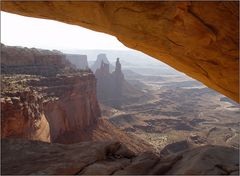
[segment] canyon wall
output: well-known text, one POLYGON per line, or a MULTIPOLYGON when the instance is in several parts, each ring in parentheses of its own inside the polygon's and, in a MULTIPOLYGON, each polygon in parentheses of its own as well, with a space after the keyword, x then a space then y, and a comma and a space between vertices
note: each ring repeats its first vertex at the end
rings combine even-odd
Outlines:
POLYGON ((82 26, 93 30, 110 34, 115 36, 128 47, 142 51, 162 61, 180 71, 200 81, 206 85, 239 102, 239 2, 216 1, 208 2, 199 1, 189 2, 168 1, 140 2, 115 2, 111 1, 103 2, 67 2, 59 1, 47 2, 43 1, 33 2, 21 2, 1 1, 1 10, 12 13, 33 17, 51 19, 71 24, 82 26))
MULTIPOLYGON (((152 146, 148 144, 139 138, 127 134, 119 130, 106 119, 101 119, 101 112, 98 103, 96 93, 96 79, 94 75, 89 69, 85 70, 72 69, 70 70, 64 66, 58 69, 57 74, 47 74, 52 70, 53 64, 50 62, 44 74, 40 73, 43 69, 41 65, 31 63, 27 68, 20 63, 16 64, 13 60, 7 66, 14 66, 14 69, 6 69, 6 74, 1 75, 2 92, 1 93, 1 106, 2 138, 23 138, 48 142, 69 144, 84 141, 104 141, 117 140, 124 144, 132 151, 136 153, 144 151, 154 150, 152 146), (22 73, 29 73, 27 74, 19 74, 16 70, 25 68, 22 73), (32 67, 37 69, 34 72, 32 67)), ((20 58, 25 59, 21 54, 30 49, 23 49, 21 53, 21 48, 11 47, 10 51, 17 53, 13 59, 20 58), (18 52, 11 49, 16 48, 18 52)), ((47 51, 50 55, 51 57, 51 51, 47 51)), ((12 53, 4 52, 8 54, 12 53)))
POLYGON ((57 142, 66 135, 64 133, 73 133, 78 130, 84 130, 92 127, 101 115, 96 96, 96 80, 94 74, 89 70, 81 71, 73 69, 70 63, 65 59, 65 55, 57 51, 53 51, 15 47, 11 47, 2 45, 5 49, 0 52, 4 57, 1 67, 5 69, 1 76, 2 91, 1 92, 1 106, 2 138, 13 137, 31 139, 52 142, 57 142), (35 57, 35 52, 41 52, 41 56, 35 57), (53 75, 48 73, 52 73, 54 68, 57 68, 53 75), (47 67, 43 67, 46 63, 47 67))
POLYGON ((55 50, 52 51, 34 48, 21 47, 11 46, 6 46, 3 44, 1 44, 1 65, 12 66, 19 66, 46 65, 53 66, 55 65, 61 67, 65 67, 70 65, 69 61, 66 60, 66 55, 65 55, 59 51, 55 50))
POLYGON ((46 118, 43 110, 43 106, 42 97, 37 94, 36 92, 28 91, 9 92, 2 90, 5 92, 1 94, 1 138, 22 138, 34 140, 38 140, 48 142, 50 142, 50 135, 49 124, 46 118))
POLYGON ((48 50, 39 49, 33 48, 22 47, 10 46, 6 46, 3 44, 1 44, 1 72, 4 74, 28 74, 43 75, 48 76, 55 75, 61 72, 63 68, 68 67, 72 67, 71 63, 67 60, 66 59, 66 55, 65 55, 59 51, 55 50, 52 51, 48 50))
POLYGON ((58 77, 42 79, 39 81, 32 81, 31 85, 33 85, 36 87, 47 87, 42 91, 46 96, 46 100, 44 104, 44 111, 48 120, 50 125, 51 136, 52 142, 57 142, 65 140, 70 142, 77 139, 72 139, 75 133, 79 130, 85 130, 94 126, 98 119, 101 115, 96 96, 96 80, 93 74, 90 72, 79 75, 63 75, 58 77), (67 134, 71 136, 68 140, 64 139, 67 134))

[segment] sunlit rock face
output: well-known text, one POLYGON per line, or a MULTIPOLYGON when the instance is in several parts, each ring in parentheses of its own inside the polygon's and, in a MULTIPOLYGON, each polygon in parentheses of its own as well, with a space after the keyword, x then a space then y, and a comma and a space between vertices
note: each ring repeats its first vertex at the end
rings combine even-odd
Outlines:
MULTIPOLYGON (((57 142, 66 141, 63 143, 70 143, 75 140, 74 135, 79 131, 83 131, 88 129, 94 126, 101 114, 96 95, 96 80, 92 72, 79 75, 63 75, 58 77, 42 79, 34 83, 36 87, 46 87, 43 91, 49 98, 45 101, 44 105, 44 109, 46 116, 49 121, 50 126, 51 138, 53 142, 57 142), (71 137, 66 139, 66 134, 71 137)), ((78 137, 76 134, 75 136, 77 139, 78 137)))
POLYGON ((239 51, 238 47, 239 43, 239 24, 238 20, 239 16, 238 2, 65 2, 61 1, 43 2, 1 2, 3 11, 34 17, 51 19, 81 26, 94 30, 114 35, 123 43, 127 46, 144 52, 170 65, 176 69, 202 82, 212 88, 239 102, 239 51))
POLYGON ((47 120, 43 111, 43 100, 41 96, 37 94, 37 92, 28 91, 8 92, 7 91, 1 94, 1 138, 22 138, 41 141, 50 142, 50 133, 49 124, 47 120))
MULTIPOLYGON (((5 71, 1 74, 1 138, 21 138, 52 142, 58 142, 63 140, 65 134, 75 134, 77 130, 84 130, 93 126, 101 115, 96 95, 96 80, 94 74, 89 70, 77 70, 71 67, 70 61, 69 63, 63 54, 57 51, 53 51, 27 48, 13 47, 2 45, 1 55, 4 55, 4 59, 1 62, 1 69, 5 71), (38 57, 35 57, 35 53, 40 53, 38 57)), ((76 140, 74 137, 64 141, 76 140)), ((77 139, 79 137, 75 135, 77 139)))
POLYGON ((88 129, 94 127, 101 114, 96 95, 96 80, 92 72, 83 72, 85 73, 64 74, 48 77, 33 75, 23 75, 13 74, 9 76, 7 75, 2 75, 1 110, 1 127, 2 138, 10 138, 8 137, 31 139, 50 142, 71 143, 81 140, 79 133, 80 130, 83 134, 88 129), (66 138, 66 134, 71 137, 66 138))

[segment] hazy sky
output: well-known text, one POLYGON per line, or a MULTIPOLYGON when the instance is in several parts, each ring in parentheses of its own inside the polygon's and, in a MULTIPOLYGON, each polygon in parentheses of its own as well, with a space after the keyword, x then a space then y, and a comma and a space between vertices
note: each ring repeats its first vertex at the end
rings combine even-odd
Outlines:
POLYGON ((88 29, 73 25, 71 25, 51 20, 40 19, 21 16, 4 12, 1 12, 1 43, 8 45, 15 46, 21 46, 41 48, 52 49, 108 49, 117 49, 124 50, 128 49, 114 37, 106 34, 93 31, 88 29))

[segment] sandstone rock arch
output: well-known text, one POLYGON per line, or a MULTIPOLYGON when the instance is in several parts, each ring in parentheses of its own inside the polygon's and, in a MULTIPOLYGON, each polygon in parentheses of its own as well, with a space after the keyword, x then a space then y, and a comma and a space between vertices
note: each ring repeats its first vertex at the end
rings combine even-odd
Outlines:
POLYGON ((142 2, 116 2, 110 1, 106 2, 52 1, 23 2, 17 1, 1 1, 1 10, 12 13, 33 17, 57 20, 65 23, 77 25, 116 36, 122 43, 129 47, 143 52, 157 58, 178 70, 202 82, 206 85, 239 102, 239 2, 142 2))

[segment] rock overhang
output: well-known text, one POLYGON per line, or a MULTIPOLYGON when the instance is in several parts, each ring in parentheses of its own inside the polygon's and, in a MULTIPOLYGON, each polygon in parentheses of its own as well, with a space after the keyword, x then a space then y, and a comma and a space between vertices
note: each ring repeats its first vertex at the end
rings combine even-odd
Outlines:
POLYGON ((60 21, 65 23, 77 25, 97 31, 106 33, 116 36, 122 43, 131 48, 139 50, 160 60, 180 71, 200 81, 209 87, 214 89, 236 101, 239 102, 239 2, 216 2, 125 2, 115 2, 111 1, 103 2, 55 1, 1 1, 1 10, 8 12, 26 16, 49 19, 60 21))

